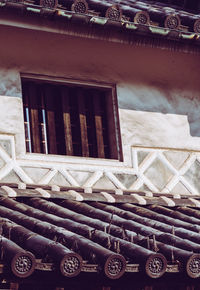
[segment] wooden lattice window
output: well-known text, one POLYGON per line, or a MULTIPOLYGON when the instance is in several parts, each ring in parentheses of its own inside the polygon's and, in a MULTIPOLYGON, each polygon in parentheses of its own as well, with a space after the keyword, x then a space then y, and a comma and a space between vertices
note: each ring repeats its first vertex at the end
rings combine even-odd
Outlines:
POLYGON ((24 110, 25 137, 26 147, 26 151, 32 153, 39 153, 89 157, 113 159, 117 159, 121 160, 121 152, 117 105, 114 87, 102 87, 96 86, 67 84, 22 78, 22 86, 24 110))

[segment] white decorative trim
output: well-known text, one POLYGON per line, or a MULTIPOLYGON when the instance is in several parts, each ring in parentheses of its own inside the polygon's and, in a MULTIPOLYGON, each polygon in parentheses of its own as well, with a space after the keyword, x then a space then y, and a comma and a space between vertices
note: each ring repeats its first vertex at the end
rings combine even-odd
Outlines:
POLYGON ((200 154, 196 154, 198 155, 196 157, 198 162, 200 163, 200 154))
POLYGON ((52 185, 51 188, 52 191, 60 192, 60 187, 56 185, 52 185))
POLYGON ((70 173, 66 171, 66 170, 62 168, 60 169, 59 170, 59 171, 66 179, 72 186, 79 187, 80 186, 76 180, 69 174, 70 173))
POLYGON ((100 194, 101 194, 105 197, 107 201, 111 203, 115 203, 116 200, 115 199, 112 195, 106 192, 100 192, 100 194))
POLYGON ((178 169, 175 168, 166 157, 164 154, 166 152, 170 152, 170 151, 179 153, 180 151, 173 150, 167 149, 140 148, 136 147, 135 149, 133 146, 132 152, 133 158, 136 162, 135 152, 145 152, 149 154, 144 158, 138 169, 138 179, 133 183, 129 189, 134 190, 139 190, 142 185, 146 185, 150 191, 157 192, 165 193, 165 194, 169 193, 173 193, 174 188, 180 181, 186 189, 193 195, 200 194, 200 193, 184 176, 191 167, 195 162, 196 160, 200 160, 200 156, 199 152, 188 152, 189 156, 186 160, 184 159, 181 167, 178 169), (171 177, 166 183, 162 189, 158 189, 153 183, 153 180, 149 180, 144 174, 147 169, 151 167, 155 159, 158 159, 163 165, 167 167, 169 171, 172 175, 171 177))
POLYGON ((194 205, 196 207, 200 208, 200 201, 197 200, 193 198, 189 198, 189 199, 194 205))
POLYGON ((25 190, 26 188, 26 184, 22 182, 19 182, 18 185, 18 189, 22 189, 25 190))
POLYGON ((161 196, 160 199, 161 199, 165 202, 167 206, 172 207, 174 207, 176 205, 174 201, 171 199, 167 197, 163 196, 161 196))
POLYGON ((161 152, 158 152, 158 158, 161 162, 167 166, 174 175, 178 175, 179 173, 177 172, 179 171, 174 168, 174 167, 167 159, 161 152))
POLYGON ((82 195, 74 190, 70 190, 66 192, 69 194, 74 198, 75 198, 76 201, 83 201, 84 199, 82 195))
POLYGON ((103 176, 103 172, 101 171, 97 171, 95 172, 94 172, 92 176, 84 183, 83 187, 91 187, 103 176))
MULTIPOLYGON (((181 166, 177 169, 173 162, 170 161, 166 156, 165 152, 174 152, 178 153, 185 150, 166 149, 137 147, 130 147, 131 156, 128 164, 116 160, 112 160, 89 158, 82 158, 70 156, 62 156, 38 154, 26 154, 17 159, 15 155, 15 139, 12 135, 0 135, 0 140, 8 140, 9 154, 5 151, 3 146, 0 145, 0 159, 2 159, 0 173, 0 183, 8 174, 11 183, 12 181, 12 177, 9 173, 13 170, 22 183, 29 184, 33 184, 34 182, 29 174, 24 171, 22 167, 31 167, 39 177, 40 171, 36 169, 45 169, 48 171, 37 183, 43 185, 48 185, 54 176, 59 172, 70 186, 77 187, 81 186, 85 188, 85 192, 92 193, 92 187, 104 176, 106 177, 104 188, 109 187, 111 182, 116 188, 116 193, 123 194, 123 191, 127 190, 136 191, 140 190, 143 186, 147 187, 147 191, 176 194, 176 191, 172 192, 179 182, 184 186, 189 195, 200 195, 200 186, 196 186, 198 180, 189 180, 186 174, 189 169, 194 165, 196 161, 200 162, 200 152, 187 152, 188 156, 186 160, 183 154, 183 161, 180 159, 182 155, 178 156, 181 166), (156 166, 157 159, 163 165, 165 170, 169 173, 170 179, 163 178, 162 188, 158 188, 156 185, 156 166), (134 175, 137 179, 128 187, 115 174, 130 175, 134 175), (147 155, 139 165, 138 156, 139 152, 145 152, 147 155), (146 176, 146 171, 152 168, 155 172, 155 176, 150 178, 146 176), (83 184, 80 184, 79 179, 75 177, 80 175, 80 180, 84 180, 85 176, 85 173, 91 174, 83 184), (78 173, 73 175, 68 171, 70 171, 70 170, 78 173), (81 173, 83 171, 83 177, 82 179, 81 173), (108 184, 106 179, 109 179, 108 184)), ((17 182, 14 176, 13 178, 13 182, 17 182)), ((198 179, 198 174, 194 178, 198 179)))
MULTIPOLYGON (((81 157, 71 156, 57 155, 33 153, 27 153, 19 156, 20 165, 23 166, 42 166, 49 167, 49 164, 55 164, 53 165, 58 164, 64 168, 65 166, 71 170, 75 168, 80 170, 80 165, 82 170, 96 171, 97 170, 105 168, 105 166, 109 168, 115 168, 116 171, 120 170, 125 167, 124 163, 117 160, 106 159, 81 157)), ((125 170, 127 170, 132 172, 132 168, 130 167, 125 170)))
POLYGON ((25 173, 23 169, 16 164, 16 163, 15 161, 13 168, 13 169, 15 172, 24 183, 34 184, 32 183, 34 183, 32 179, 25 173))
POLYGON ((87 187, 85 188, 84 189, 84 193, 87 193, 92 194, 92 188, 91 187, 87 187))
POLYGON ((133 147, 132 149, 132 160, 133 168, 134 168, 136 173, 140 172, 139 171, 138 164, 138 159, 137 150, 133 150, 133 147))
MULTIPOLYGON (((3 141, 10 141, 11 151, 11 157, 14 161, 16 159, 15 150, 15 141, 14 136, 10 135, 0 135, 0 140, 3 141)), ((1 147, 0 147, 2 151, 1 150, 1 155, 3 151, 4 153, 2 154, 6 153, 5 157, 7 155, 8 155, 6 151, 1 147)), ((5 160, 3 157, 2 158, 5 160)), ((10 156, 9 157, 10 159, 10 156)))
POLYGON ((41 179, 39 182, 41 184, 48 184, 51 180, 56 174, 58 171, 57 169, 53 169, 53 168, 47 172, 41 179))
POLYGON ((10 157, 4 149, 0 146, 0 155, 2 159, 6 162, 10 162, 11 158, 10 157))
POLYGON ((116 178, 112 172, 105 172, 105 176, 106 176, 113 182, 115 186, 123 190, 126 190, 126 187, 116 178))
POLYGON ((118 195, 123 195, 123 191, 120 189, 115 189, 115 194, 118 195))
POLYGON ((170 192, 168 188, 164 187, 161 191, 161 193, 165 194, 169 194, 170 192))
POLYGON ((152 191, 155 192, 159 192, 158 188, 145 176, 143 176, 143 180, 145 185, 152 191))
POLYGON ((191 153, 191 154, 187 160, 185 161, 183 165, 179 171, 179 175, 184 175, 190 168, 195 161, 196 161, 196 157, 194 153, 191 153))
POLYGON ((162 192, 171 192, 174 187, 179 183, 180 179, 181 178, 177 175, 176 175, 171 178, 171 179, 166 185, 163 189, 162 192))
POLYGON ((139 167, 139 172, 142 173, 147 170, 156 158, 157 156, 157 152, 150 152, 142 162, 139 167))
POLYGON ((41 188, 36 188, 35 190, 41 194, 43 196, 41 197, 50 198, 51 196, 52 195, 45 190, 41 188))
POLYGON ((13 188, 6 186, 1 186, 2 189, 7 193, 8 197, 16 197, 17 195, 17 194, 14 190, 13 188))
POLYGON ((0 169, 0 180, 4 178, 6 176, 12 171, 13 167, 13 166, 12 162, 10 162, 8 163, 0 169))
POLYGON ((180 176, 180 180, 182 183, 188 190, 192 195, 198 195, 198 191, 186 180, 183 176, 180 176))
MULTIPOLYGON (((88 172, 92 173, 101 171, 102 172, 122 173, 127 174, 136 174, 136 172, 134 168, 130 167, 125 167, 124 164, 120 163, 120 167, 114 163, 108 163, 110 164, 103 163, 102 159, 100 160, 99 161, 99 165, 95 163, 99 160, 93 160, 94 164, 90 163, 87 162, 87 158, 81 159, 76 160, 75 158, 67 162, 66 161, 66 160, 59 159, 60 155, 54 159, 48 158, 50 156, 43 154, 46 156, 42 156, 42 154, 35 154, 33 152, 33 154, 32 158, 22 159, 17 159, 17 162, 19 166, 24 167, 41 168, 48 169, 56 168, 57 170, 60 168, 71 171, 79 171, 88 172), (37 158, 40 156, 42 158, 37 158)), ((29 154, 31 153, 27 153, 27 155, 29 154)))
POLYGON ((143 184, 144 183, 143 180, 143 175, 137 177, 139 178, 135 181, 134 182, 129 188, 129 190, 139 190, 139 189, 143 184))
POLYGON ((149 191, 146 191, 145 194, 146 197, 151 197, 149 198, 153 197, 153 193, 149 191))
POLYGON ((145 199, 141 196, 137 194, 131 194, 131 196, 133 196, 138 202, 138 204, 142 205, 146 205, 147 203, 145 199))

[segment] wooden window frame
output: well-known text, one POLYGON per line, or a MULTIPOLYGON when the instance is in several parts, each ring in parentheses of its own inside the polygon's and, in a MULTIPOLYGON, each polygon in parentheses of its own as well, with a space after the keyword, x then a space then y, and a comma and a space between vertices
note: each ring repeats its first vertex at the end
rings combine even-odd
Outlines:
MULTIPOLYGON (((105 97, 106 114, 107 122, 106 124, 108 132, 108 139, 110 154, 109 152, 109 157, 105 155, 102 149, 103 143, 103 139, 101 134, 96 133, 97 145, 97 156, 91 156, 88 154, 89 148, 86 143, 82 144, 83 151, 81 156, 76 155, 73 153, 72 138, 71 139, 68 137, 73 135, 71 129, 69 121, 70 116, 66 109, 63 115, 65 135, 65 139, 68 139, 68 142, 65 142, 66 150, 65 154, 61 154, 55 150, 50 154, 63 155, 77 157, 88 157, 98 159, 114 160, 123 161, 122 152, 122 148, 120 130, 118 110, 118 104, 117 100, 116 87, 114 84, 80 80, 59 78, 55 78, 47 76, 45 78, 44 76, 21 74, 22 87, 23 87, 24 83, 31 82, 35 84, 43 84, 57 86, 62 86, 66 88, 70 88, 71 87, 76 88, 80 88, 80 94, 78 104, 78 108, 79 112, 83 112, 80 116, 82 119, 80 123, 81 129, 81 140, 88 140, 86 126, 86 116, 82 102, 83 98, 81 95, 81 89, 90 89, 95 91, 98 93, 103 91, 106 96, 105 97)), ((100 117, 96 113, 94 120, 96 128, 96 132, 102 131, 102 121, 100 117)), ((34 127, 30 121, 24 131, 29 131, 29 138, 30 140, 30 130, 32 133, 34 127)), ((38 119, 37 113, 33 112, 29 109, 29 118, 34 118, 38 119)), ((27 141, 29 142, 29 147, 32 146, 31 143, 35 142, 37 147, 38 148, 38 142, 35 141, 31 134, 31 140, 27 141)), ((51 117, 46 113, 46 121, 48 125, 52 116, 51 117)), ((44 153, 49 154, 48 150, 45 150, 48 152, 42 152, 38 149, 37 150, 30 153, 44 153)), ((63 101, 62 108, 66 105, 66 101, 63 101)), ((96 102, 95 102, 94 110, 99 110, 96 106, 96 102)), ((26 119, 25 113, 24 109, 24 118, 26 119)), ((52 139, 52 144, 56 141, 52 139)), ((23 94, 24 88, 22 88, 22 92, 23 94)), ((26 135, 25 138, 26 140, 28 135, 26 135)), ((34 130, 38 131, 36 127, 34 130)), ((51 135, 47 132, 48 136, 51 135)), ((40 133, 36 132, 37 136, 38 134, 40 133)), ((27 152, 31 152, 28 149, 27 152)), ((46 126, 43 124, 44 128, 46 126)), ((50 143, 49 138, 48 141, 50 143)))

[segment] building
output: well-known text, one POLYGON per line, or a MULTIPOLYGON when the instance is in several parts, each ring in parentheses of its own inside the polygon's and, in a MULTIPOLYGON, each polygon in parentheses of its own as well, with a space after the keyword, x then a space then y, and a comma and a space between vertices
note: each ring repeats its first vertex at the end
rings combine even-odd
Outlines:
POLYGON ((13 289, 54 289, 70 287, 74 289, 121 289, 125 285, 128 290, 135 283, 135 289, 198 289, 200 270, 199 239, 199 204, 200 132, 199 128, 200 102, 199 94, 200 8, 198 1, 146 1, 51 0, 47 1, 28 0, 22 1, 1 0, 0 5, 1 60, 0 65, 0 179, 1 187, 0 212, 2 229, 1 252, 1 287, 13 289), (88 278, 93 282, 88 286, 88 278))

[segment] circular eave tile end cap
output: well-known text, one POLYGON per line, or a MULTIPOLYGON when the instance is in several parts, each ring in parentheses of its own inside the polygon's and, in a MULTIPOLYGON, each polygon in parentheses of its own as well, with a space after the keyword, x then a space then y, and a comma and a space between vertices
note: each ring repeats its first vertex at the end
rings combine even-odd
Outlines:
POLYGON ((71 10, 75 12, 75 13, 86 14, 88 13, 88 3, 84 0, 75 0, 71 7, 71 10))
POLYGON ((134 18, 134 23, 145 25, 149 25, 150 23, 150 18, 149 14, 145 11, 141 11, 137 12, 134 18))
POLYGON ((194 32, 199 34, 200 32, 200 19, 197 19, 194 24, 194 28, 193 26, 194 32))
POLYGON ((188 260, 186 266, 186 271, 189 277, 192 278, 199 278, 200 276, 200 254, 193 254, 188 260))
POLYGON ((164 27, 170 29, 175 30, 173 29, 178 30, 181 24, 181 21, 179 16, 175 14, 171 14, 167 16, 164 23, 164 27))
POLYGON ((161 254, 160 253, 156 253, 149 256, 146 262, 145 266, 145 270, 147 275, 152 278, 160 278, 166 271, 167 265, 167 261, 165 257, 161 254))
POLYGON ((65 255, 61 261, 60 264, 60 271, 63 276, 71 278, 76 276, 81 272, 82 264, 83 263, 82 258, 79 254, 75 253, 70 253, 66 255, 65 255))
POLYGON ((118 254, 114 254, 110 256, 109 256, 104 266, 104 272, 107 277, 111 279, 118 279, 124 274, 126 267, 126 261, 125 259, 122 255, 118 254))
POLYGON ((112 20, 120 21, 122 17, 122 11, 118 5, 113 5, 107 9, 106 12, 105 17, 112 20))
POLYGON ((26 278, 28 277, 34 272, 36 264, 35 256, 31 253, 29 252, 18 252, 13 258, 11 262, 11 269, 14 275, 20 278, 26 278))

